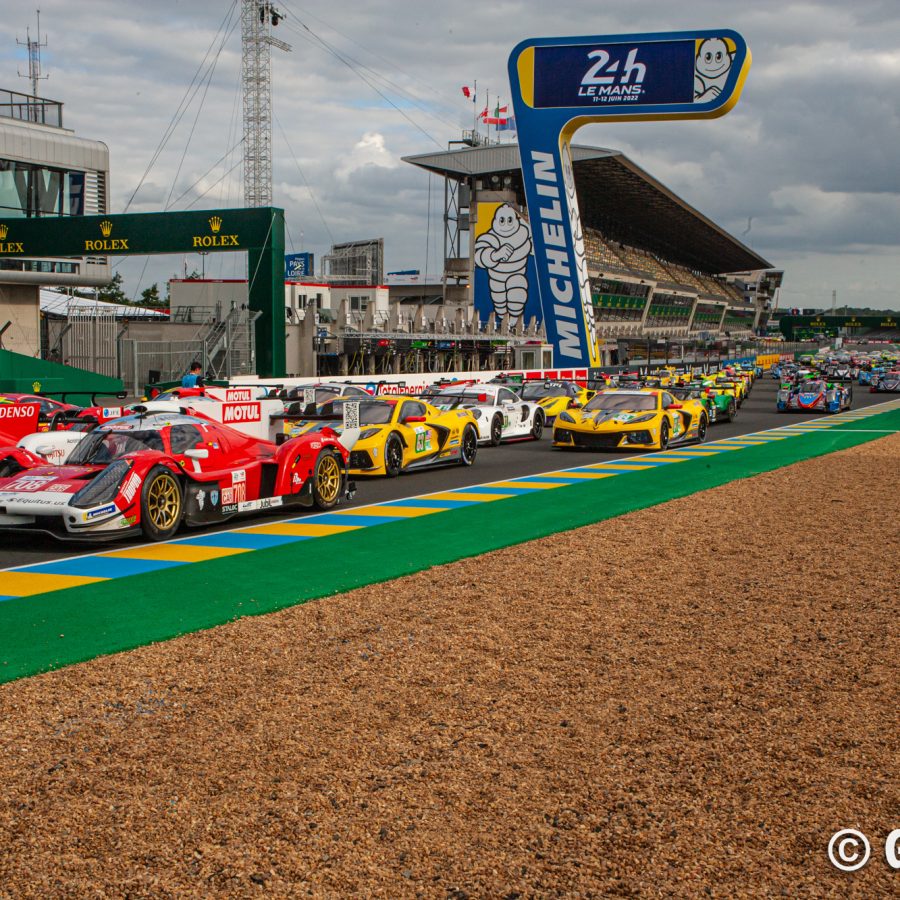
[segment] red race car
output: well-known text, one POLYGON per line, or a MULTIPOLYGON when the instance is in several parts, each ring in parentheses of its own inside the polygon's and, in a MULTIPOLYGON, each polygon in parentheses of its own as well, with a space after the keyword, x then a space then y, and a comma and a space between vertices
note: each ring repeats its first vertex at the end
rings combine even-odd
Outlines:
POLYGON ((73 414, 79 411, 80 407, 42 396, 19 393, 2 392, 0 396, 0 404, 39 404, 38 431, 47 431, 55 415, 59 421, 60 415, 73 414))
POLYGON ((340 437, 330 429, 277 444, 253 437, 206 418, 178 413, 151 413, 126 417, 96 427, 80 441, 62 465, 52 465, 24 448, 0 448, 0 530, 46 531, 62 539, 113 539, 139 532, 152 541, 171 538, 182 524, 196 526, 221 522, 235 515, 278 507, 313 506, 327 510, 356 490, 347 473, 348 453, 360 430, 348 427, 340 437))

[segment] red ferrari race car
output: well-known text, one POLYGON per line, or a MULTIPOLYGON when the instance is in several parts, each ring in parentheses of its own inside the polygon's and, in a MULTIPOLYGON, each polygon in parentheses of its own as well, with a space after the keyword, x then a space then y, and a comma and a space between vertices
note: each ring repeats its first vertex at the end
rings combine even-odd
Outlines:
POLYGON ((0 396, 0 404, 37 404, 39 409, 37 431, 47 431, 55 415, 58 421, 61 415, 78 413, 80 408, 72 404, 66 403, 43 396, 19 393, 2 392, 0 396))
POLYGON ((328 429, 277 444, 251 436, 209 419, 183 414, 153 413, 131 416, 98 426, 81 440, 62 465, 48 465, 45 460, 21 447, 0 448, 0 530, 46 531, 62 539, 113 539, 140 532, 150 540, 168 540, 182 524, 194 526, 220 522, 235 515, 277 507, 312 506, 328 510, 355 490, 347 475, 348 453, 360 430, 347 428, 340 437, 328 429))

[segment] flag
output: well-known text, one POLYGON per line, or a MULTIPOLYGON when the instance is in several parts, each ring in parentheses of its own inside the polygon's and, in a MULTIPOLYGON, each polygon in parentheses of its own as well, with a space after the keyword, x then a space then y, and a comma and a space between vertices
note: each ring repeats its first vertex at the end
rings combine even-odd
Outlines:
POLYGON ((489 113, 488 107, 485 107, 478 117, 484 121, 487 121, 489 113))
POLYGON ((508 112, 508 104, 500 108, 499 101, 495 109, 494 116, 496 118, 500 118, 504 114, 508 112))
POLYGON ((461 90, 466 99, 473 99, 474 103, 474 98, 471 90, 469 86, 462 86, 461 90))
POLYGON ((511 115, 506 118, 501 120, 497 124, 497 131, 510 131, 515 132, 517 131, 515 117, 514 115, 511 115))

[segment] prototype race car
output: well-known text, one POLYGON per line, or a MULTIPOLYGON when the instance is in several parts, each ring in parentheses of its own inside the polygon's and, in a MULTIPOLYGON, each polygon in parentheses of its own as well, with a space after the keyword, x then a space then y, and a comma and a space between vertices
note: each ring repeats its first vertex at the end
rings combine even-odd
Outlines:
POLYGON ((183 524, 194 526, 220 522, 238 514, 285 506, 313 506, 328 510, 355 490, 347 475, 349 452, 343 442, 352 443, 358 431, 347 429, 340 439, 333 431, 292 439, 279 445, 244 434, 225 425, 190 415, 162 413, 124 417, 99 427, 83 437, 63 465, 51 465, 23 448, 0 448, 0 530, 46 531, 62 539, 113 539, 140 532, 150 540, 166 540, 183 524))
POLYGON ((713 386, 706 386, 701 382, 692 382, 686 385, 669 388, 670 393, 679 401, 690 400, 699 400, 706 408, 710 424, 715 424, 733 421, 737 413, 737 405, 734 396, 713 386))
MULTIPOLYGON (((443 411, 420 399, 401 397, 384 397, 359 401, 359 437, 351 448, 349 467, 351 474, 395 477, 402 472, 437 465, 454 463, 468 466, 474 464, 478 443, 477 421, 471 409, 459 408, 443 411)), ((318 407, 318 413, 295 418, 286 413, 284 420, 285 433, 292 436, 302 434, 310 436, 331 430, 341 434, 344 403, 356 403, 356 399, 334 399, 318 407)))
POLYGON ((671 392, 663 390, 646 390, 612 389, 598 392, 581 410, 566 410, 560 414, 553 428, 553 445, 560 448, 611 449, 665 449, 671 445, 693 441, 702 442, 706 439, 709 420, 707 411, 699 400, 693 399, 678 402, 671 392))
POLYGON ((776 397, 776 404, 778 412, 793 411, 811 412, 818 411, 833 413, 852 408, 852 387, 848 385, 831 383, 816 379, 807 379, 796 384, 782 383, 776 397))
POLYGON ((38 426, 36 430, 47 431, 54 416, 70 413, 76 413, 80 411, 80 407, 38 395, 18 393, 5 393, 0 393, 0 404, 37 404, 39 408, 38 426))
POLYGON ((540 439, 544 429, 545 415, 543 408, 536 402, 523 400, 508 388, 498 384, 475 384, 464 387, 456 386, 446 387, 430 398, 430 402, 436 408, 444 411, 461 408, 471 410, 477 424, 479 442, 495 446, 506 440, 521 439, 540 439))
POLYGON ((891 392, 895 393, 900 392, 900 369, 895 369, 873 376, 870 388, 870 392, 891 392))
POLYGON ((544 412, 547 423, 551 422, 564 410, 583 406, 592 395, 592 392, 580 386, 577 382, 571 381, 546 380, 526 382, 517 393, 524 400, 539 403, 544 412))

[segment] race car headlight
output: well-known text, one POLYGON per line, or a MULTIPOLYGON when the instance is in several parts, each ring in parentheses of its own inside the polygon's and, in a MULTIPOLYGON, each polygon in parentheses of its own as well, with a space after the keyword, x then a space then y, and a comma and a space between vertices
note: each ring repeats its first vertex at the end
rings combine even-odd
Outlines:
POLYGON ((482 415, 482 411, 480 409, 474 408, 476 409, 471 409, 472 416, 476 419, 480 419, 482 415))
POLYGON ((572 423, 574 424, 576 420, 566 411, 562 411, 558 417, 559 420, 565 422, 572 423))
POLYGON ((362 431, 359 436, 359 440, 365 440, 376 436, 379 432, 379 428, 367 428, 362 431))
POLYGON ((129 461, 122 459, 114 462, 101 473, 75 494, 70 502, 71 506, 84 509, 112 502, 116 495, 122 482, 130 470, 131 466, 129 461))

